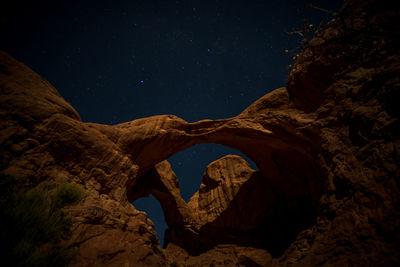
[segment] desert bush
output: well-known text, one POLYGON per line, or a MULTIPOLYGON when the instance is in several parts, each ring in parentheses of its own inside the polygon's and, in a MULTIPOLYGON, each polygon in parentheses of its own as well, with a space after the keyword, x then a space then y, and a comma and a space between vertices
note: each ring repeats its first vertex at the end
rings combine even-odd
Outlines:
POLYGON ((41 188, 28 186, 24 180, 14 178, 8 175, 0 174, 0 192, 1 196, 0 201, 0 238, 2 246, 1 250, 4 255, 2 262, 7 266, 66 266, 73 255, 73 250, 62 247, 60 242, 70 236, 72 223, 70 218, 60 209, 64 205, 78 201, 84 196, 84 192, 82 188, 75 184, 69 183, 65 183, 58 186, 54 193, 41 188))
POLYGON ((72 204, 77 202, 79 201, 85 196, 85 192, 83 188, 79 185, 75 183, 71 182, 66 182, 57 186, 53 199, 53 201, 54 205, 58 208, 62 207, 68 204, 72 204))

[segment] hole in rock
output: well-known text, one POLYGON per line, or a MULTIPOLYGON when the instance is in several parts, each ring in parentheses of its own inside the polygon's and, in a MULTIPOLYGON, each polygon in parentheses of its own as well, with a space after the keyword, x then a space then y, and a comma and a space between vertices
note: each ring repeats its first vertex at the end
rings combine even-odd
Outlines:
POLYGON ((138 210, 146 212, 148 216, 153 222, 155 226, 155 230, 159 240, 162 247, 163 245, 164 237, 164 233, 168 226, 167 225, 165 221, 163 212, 160 204, 158 200, 154 198, 153 194, 148 196, 148 197, 139 198, 132 203, 135 207, 138 210))
MULTIPOLYGON (((212 143, 207 144, 199 144, 177 153, 167 159, 170 162, 172 169, 175 173, 179 181, 179 186, 182 198, 187 202, 193 194, 199 190, 203 175, 206 168, 210 163, 223 157, 229 154, 238 155, 244 158, 250 165, 252 169, 257 170, 256 164, 244 154, 238 150, 225 146, 212 143)), ((161 245, 164 246, 164 232, 168 227, 165 221, 163 211, 159 202, 151 193, 148 197, 142 197, 132 202, 136 209, 146 212, 155 225, 155 229, 161 245)))
POLYGON ((279 258, 295 239, 298 234, 315 223, 318 206, 320 173, 312 155, 289 145, 272 145, 263 147, 255 146, 250 152, 257 166, 247 157, 235 149, 215 144, 201 144, 176 153, 168 159, 169 163, 161 161, 136 180, 134 184, 128 187, 128 199, 134 202, 135 207, 146 212, 156 225, 156 230, 164 248, 171 243, 185 249, 190 255, 197 255, 221 244, 232 244, 266 249, 275 258, 279 258), (148 204, 138 205, 138 199, 151 195, 160 203, 162 210, 148 204), (159 224, 164 216, 168 228, 162 233, 166 227, 159 224), (232 156, 224 157, 228 154, 238 155, 243 158, 232 156), (243 160, 249 162, 251 169, 243 160), (203 175, 210 164, 207 173, 203 175))
POLYGON ((252 169, 257 170, 257 167, 255 163, 243 153, 236 149, 221 145, 212 143, 206 144, 198 144, 187 149, 176 153, 174 155, 167 159, 171 165, 172 169, 175 173, 179 181, 179 185, 182 198, 187 202, 193 194, 199 190, 202 180, 204 172, 209 164, 229 154, 238 155, 244 158, 250 165, 252 169))

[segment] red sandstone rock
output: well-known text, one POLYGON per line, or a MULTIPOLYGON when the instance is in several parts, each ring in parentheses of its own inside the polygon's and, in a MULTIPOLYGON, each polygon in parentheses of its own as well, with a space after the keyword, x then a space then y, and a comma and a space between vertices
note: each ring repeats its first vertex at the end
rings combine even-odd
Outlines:
POLYGON ((77 248, 77 254, 70 266, 163 266, 174 263, 180 266, 228 265, 251 266, 275 266, 293 264, 297 266, 340 265, 394 266, 400 264, 400 227, 399 192, 400 124, 397 104, 400 94, 400 72, 398 8, 393 4, 376 1, 351 0, 346 2, 339 15, 318 32, 299 56, 289 77, 287 88, 280 88, 258 100, 237 117, 222 120, 188 123, 172 115, 150 117, 112 126, 82 122, 76 112, 51 85, 27 67, 1 52, 0 57, 0 152, 7 164, 3 172, 19 177, 32 177, 39 183, 51 184, 64 181, 74 181, 84 186, 88 196, 80 203, 66 208, 73 220, 73 235, 66 243, 77 248), (219 160, 208 166, 202 187, 187 204, 181 199, 175 174, 164 160, 173 154, 196 144, 214 142, 239 149, 257 164, 259 171, 252 171, 241 158, 230 156, 219 160), (162 202, 169 228, 167 249, 161 249, 152 223, 143 212, 137 211, 128 201, 152 193, 162 202))

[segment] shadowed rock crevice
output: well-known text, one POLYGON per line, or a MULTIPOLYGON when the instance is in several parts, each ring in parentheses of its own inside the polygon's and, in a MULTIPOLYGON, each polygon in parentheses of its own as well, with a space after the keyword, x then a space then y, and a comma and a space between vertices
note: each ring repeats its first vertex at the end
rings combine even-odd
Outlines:
POLYGON ((219 217, 201 227, 201 242, 203 250, 209 249, 221 243, 260 248, 267 250, 274 258, 279 258, 295 239, 298 234, 315 223, 317 213, 315 208, 312 205, 312 200, 310 196, 289 200, 280 192, 274 192, 267 181, 259 173, 255 173, 249 180, 244 183, 225 211, 221 213, 219 217))

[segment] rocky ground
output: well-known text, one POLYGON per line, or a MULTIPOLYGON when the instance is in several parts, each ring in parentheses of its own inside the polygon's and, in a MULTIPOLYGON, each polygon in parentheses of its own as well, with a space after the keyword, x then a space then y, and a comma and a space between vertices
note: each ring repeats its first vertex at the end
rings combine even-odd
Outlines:
POLYGON ((326 25, 322 25, 297 57, 285 88, 277 89, 258 100, 236 117, 228 119, 188 123, 177 117, 168 115, 145 118, 112 126, 82 122, 78 114, 47 81, 3 52, 0 53, 0 152, 5 163, 2 172, 18 177, 30 177, 38 185, 73 181, 83 186, 88 194, 83 201, 65 208, 73 221, 73 234, 63 245, 77 249, 70 266, 285 266, 289 264, 296 266, 395 266, 400 264, 400 170, 400 125, 397 101, 400 97, 399 8, 389 1, 351 0, 346 2, 337 16, 326 25), (178 180, 166 159, 177 152, 199 143, 212 143, 233 147, 243 152, 257 164, 259 170, 255 171, 240 156, 228 155, 210 164, 205 171, 200 189, 187 203, 180 196, 178 180), (129 202, 152 193, 161 203, 169 229, 166 233, 165 248, 161 248, 152 223, 143 212, 137 210, 129 202))

